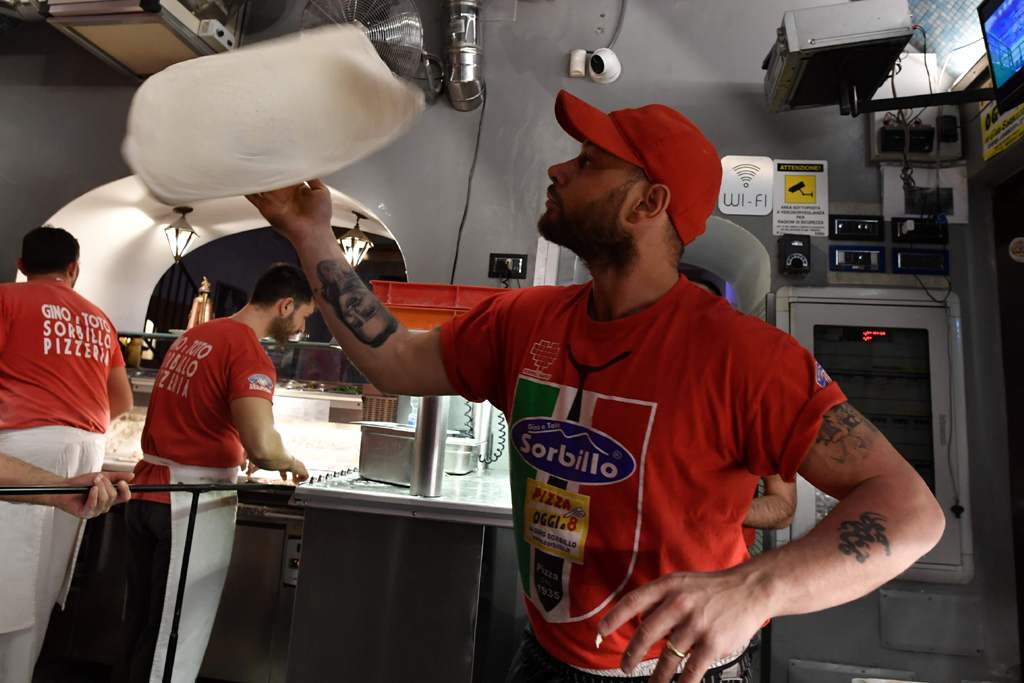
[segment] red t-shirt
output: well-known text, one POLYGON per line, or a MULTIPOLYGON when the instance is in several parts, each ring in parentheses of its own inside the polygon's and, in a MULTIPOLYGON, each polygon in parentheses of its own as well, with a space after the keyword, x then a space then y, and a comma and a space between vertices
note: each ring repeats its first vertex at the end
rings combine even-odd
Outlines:
POLYGON ((103 434, 109 425, 108 377, 112 367, 124 367, 124 362, 114 327, 105 314, 65 283, 52 280, 33 280, 29 282, 0 284, 0 430, 52 425, 67 426, 103 434))
MULTIPOLYGON (((570 666, 597 670, 615 669, 639 621, 635 620, 594 648, 598 620, 627 592, 674 571, 713 571, 735 566, 748 558, 741 525, 760 477, 778 473, 791 482, 820 427, 822 414, 846 398, 805 349, 789 336, 680 278, 678 284, 650 307, 621 319, 599 323, 587 314, 591 286, 537 287, 495 296, 440 328, 444 361, 453 388, 472 400, 489 400, 509 416, 513 513, 520 576, 532 628, 544 649, 570 666)), ((660 654, 660 643, 648 655, 660 654)))
MULTIPOLYGON (((230 406, 233 400, 244 397, 257 397, 272 401, 277 376, 273 364, 251 328, 228 317, 197 326, 182 334, 168 350, 154 383, 142 436, 142 449, 144 453, 183 464, 215 468, 238 467, 245 462, 245 452, 238 432, 233 423, 230 406)), ((168 468, 141 461, 135 468, 134 484, 166 484, 170 481, 168 468)), ((169 494, 138 494, 137 499, 169 503, 169 494)))

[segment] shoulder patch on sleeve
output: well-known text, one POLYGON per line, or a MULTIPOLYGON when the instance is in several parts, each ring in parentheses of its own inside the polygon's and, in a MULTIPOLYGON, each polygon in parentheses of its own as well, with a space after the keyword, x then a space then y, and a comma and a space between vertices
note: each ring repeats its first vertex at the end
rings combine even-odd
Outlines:
POLYGON ((815 379, 816 383, 819 387, 824 388, 832 382, 831 378, 824 368, 815 360, 815 379))
POLYGON ((272 394, 274 389, 274 384, 270 377, 264 374, 257 373, 251 375, 247 378, 249 383, 249 389, 253 391, 263 391, 269 394, 272 394))

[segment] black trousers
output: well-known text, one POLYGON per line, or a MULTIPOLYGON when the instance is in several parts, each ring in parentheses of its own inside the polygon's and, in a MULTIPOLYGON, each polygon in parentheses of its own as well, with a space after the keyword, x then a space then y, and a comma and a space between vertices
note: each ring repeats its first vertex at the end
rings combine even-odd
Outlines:
POLYGON ((128 534, 127 590, 126 617, 123 632, 123 651, 113 678, 119 683, 148 683, 161 622, 170 559, 171 539, 170 505, 146 501, 131 501, 126 506, 125 512, 128 534))
MULTIPOLYGON (((531 630, 527 629, 507 676, 505 683, 643 683, 648 681, 648 677, 631 677, 627 678, 609 677, 588 674, 574 669, 552 657, 541 647, 531 630)), ((721 671, 735 663, 730 663, 721 668, 707 672, 701 683, 719 683, 737 678, 723 679, 721 671)), ((748 680, 749 672, 749 654, 743 653, 741 667, 745 673, 738 680, 748 680)), ((673 677, 674 682, 679 677, 673 677)))

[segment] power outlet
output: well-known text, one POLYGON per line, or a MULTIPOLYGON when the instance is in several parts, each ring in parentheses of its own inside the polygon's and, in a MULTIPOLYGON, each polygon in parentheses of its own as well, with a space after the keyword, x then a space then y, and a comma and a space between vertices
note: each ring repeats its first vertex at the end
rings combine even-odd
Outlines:
POLYGON ((527 271, 527 254, 503 254, 491 253, 489 256, 489 264, 488 277, 494 279, 525 279, 527 271))

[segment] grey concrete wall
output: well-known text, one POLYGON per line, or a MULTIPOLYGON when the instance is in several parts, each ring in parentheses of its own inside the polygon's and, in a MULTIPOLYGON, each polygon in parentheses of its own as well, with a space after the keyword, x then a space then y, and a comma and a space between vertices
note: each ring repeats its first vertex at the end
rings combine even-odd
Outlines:
POLYGON ((136 86, 44 24, 24 24, 0 35, 0 282, 13 279, 22 234, 41 223, 74 198, 102 184, 130 173, 120 156, 120 143, 124 133, 127 110, 136 86))
MULTIPOLYGON (((601 47, 612 32, 618 0, 519 0, 516 20, 485 23, 486 72, 489 94, 476 177, 455 281, 485 285, 488 252, 528 252, 532 279, 536 218, 543 203, 547 167, 574 154, 577 145, 559 130, 551 113, 555 92, 564 87, 601 107, 612 108, 659 101, 679 108, 704 129, 722 153, 828 159, 831 170, 830 194, 834 210, 879 209, 879 173, 866 163, 865 122, 840 117, 834 109, 768 115, 763 106, 760 65, 785 9, 824 4, 829 0, 633 0, 616 50, 624 63, 623 79, 609 87, 563 78, 569 49, 601 47)), ((986 193, 974 192, 971 225, 953 227, 953 282, 964 308, 974 528, 978 574, 968 587, 915 587, 978 599, 978 613, 959 617, 976 619, 987 646, 977 658, 916 655, 880 647, 876 595, 821 615, 780 621, 774 681, 785 681, 785 661, 789 657, 914 668, 925 681, 1019 680, 1014 590, 1009 555, 1009 505, 1005 480, 1007 449, 990 237, 986 232, 986 193)), ((84 191, 127 173, 118 151, 132 85, 46 27, 22 27, 0 37, 0 232, 0 280, 13 277, 12 261, 20 234, 84 191)), ((326 180, 371 207, 386 221, 404 250, 411 280, 448 281, 479 113, 454 113, 443 100, 430 107, 404 139, 326 180)), ((250 36, 261 39, 295 30, 303 3, 255 0, 250 36)), ((421 0, 429 48, 439 52, 442 29, 439 2, 421 0)), ((775 254, 770 217, 738 219, 775 254)), ((814 239, 815 272, 804 283, 824 285, 825 240, 814 239)), ((775 275, 773 285, 795 284, 775 275)), ((513 3, 489 0, 499 10, 513 3)))

